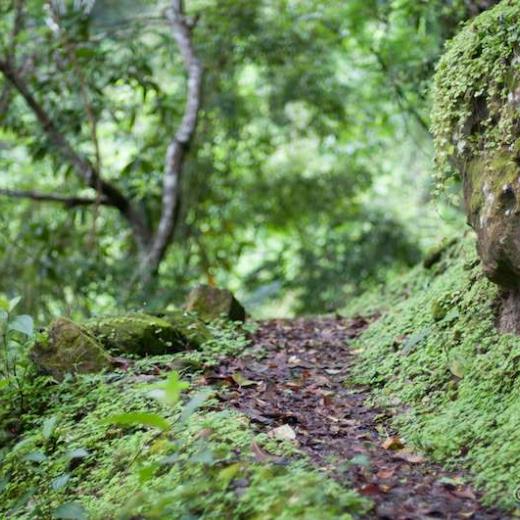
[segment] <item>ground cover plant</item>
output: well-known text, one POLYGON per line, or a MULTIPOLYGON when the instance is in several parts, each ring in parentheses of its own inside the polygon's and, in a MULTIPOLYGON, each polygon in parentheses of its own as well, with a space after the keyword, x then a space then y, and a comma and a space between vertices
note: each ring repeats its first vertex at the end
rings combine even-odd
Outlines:
POLYGON ((404 438, 418 449, 438 460, 462 464, 471 469, 474 481, 487 492, 487 502, 515 506, 519 463, 518 364, 520 341, 516 335, 499 333, 496 328, 497 310, 500 301, 498 289, 484 277, 476 252, 473 235, 458 240, 433 253, 437 260, 432 266, 419 265, 403 278, 396 280, 386 291, 367 301, 354 302, 352 309, 370 314, 378 312, 384 313, 359 339, 355 347, 361 351, 356 379, 376 389, 376 399, 400 411, 396 422, 404 438))

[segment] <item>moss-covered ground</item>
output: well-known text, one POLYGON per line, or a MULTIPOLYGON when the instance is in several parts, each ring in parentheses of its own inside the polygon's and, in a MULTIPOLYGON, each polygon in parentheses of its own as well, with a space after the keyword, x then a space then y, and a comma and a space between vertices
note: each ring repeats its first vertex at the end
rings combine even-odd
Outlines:
POLYGON ((355 380, 374 387, 376 400, 400 411, 396 423, 405 440, 436 460, 467 466, 477 486, 485 492, 485 501, 510 508, 519 507, 515 495, 520 483, 520 337, 497 333, 495 319, 498 290, 483 276, 472 235, 432 254, 433 261, 417 267, 403 277, 393 281, 380 291, 375 291, 351 303, 345 312, 381 315, 355 343, 359 356, 355 380))
MULTIPOLYGON (((291 441, 275 440, 254 430, 245 416, 220 406, 217 395, 202 374, 208 367, 218 364, 222 356, 240 356, 248 343, 243 329, 210 325, 211 336, 201 349, 172 355, 122 361, 120 369, 106 374, 69 376, 59 384, 38 376, 28 382, 31 398, 23 415, 16 417, 7 402, 0 412, 0 518, 30 519, 195 518, 314 519, 363 517, 370 503, 316 469, 291 441), (166 380, 170 392, 183 394, 180 401, 157 400, 159 382, 166 380), (173 370, 190 385, 189 389, 170 376, 173 370)), ((406 275, 350 303, 345 313, 379 316, 353 344, 358 358, 353 380, 373 387, 375 400, 396 410, 395 422, 403 442, 448 465, 467 467, 477 486, 485 492, 485 501, 510 509, 519 508, 515 495, 520 482, 520 337, 498 333, 495 326, 498 289, 484 278, 472 236, 446 242, 406 275)))
MULTIPOLYGON (((103 520, 120 518, 173 519, 293 519, 350 519, 367 510, 369 503, 312 467, 304 456, 288 441, 274 440, 253 431, 247 418, 235 412, 222 410, 210 388, 206 388, 204 396, 199 393, 203 380, 201 370, 216 363, 221 356, 237 355, 248 345, 244 334, 234 329, 214 329, 215 337, 199 351, 132 361, 117 371, 106 374, 70 377, 58 385, 44 378, 35 380, 33 390, 38 394, 16 426, 20 431, 12 434, 13 421, 4 413, 0 418, 4 431, 0 452, 0 518, 27 519, 61 518, 103 520), (173 406, 153 399, 153 392, 157 393, 157 382, 166 379, 175 368, 191 386, 185 397, 173 406), (128 424, 123 424, 122 412, 128 424)), ((170 390, 175 393, 183 388, 173 377, 170 390)))

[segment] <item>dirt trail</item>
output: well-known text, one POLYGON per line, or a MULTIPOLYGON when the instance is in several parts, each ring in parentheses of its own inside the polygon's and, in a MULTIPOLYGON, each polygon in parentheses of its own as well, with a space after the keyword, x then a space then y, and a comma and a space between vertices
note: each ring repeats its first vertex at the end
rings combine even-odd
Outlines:
POLYGON ((399 520, 456 519, 507 519, 507 514, 484 508, 480 505, 477 494, 469 486, 458 484, 460 475, 448 472, 424 459, 400 444, 400 440, 388 426, 388 416, 384 411, 367 406, 368 389, 360 387, 346 388, 343 384, 353 363, 354 354, 345 344, 360 333, 367 324, 362 320, 308 319, 304 320, 276 320, 263 322, 254 337, 254 343, 246 357, 227 360, 207 378, 225 383, 221 397, 224 402, 249 416, 259 429, 267 432, 284 425, 285 434, 295 433, 298 444, 317 465, 375 501, 376 508, 368 518, 399 520))

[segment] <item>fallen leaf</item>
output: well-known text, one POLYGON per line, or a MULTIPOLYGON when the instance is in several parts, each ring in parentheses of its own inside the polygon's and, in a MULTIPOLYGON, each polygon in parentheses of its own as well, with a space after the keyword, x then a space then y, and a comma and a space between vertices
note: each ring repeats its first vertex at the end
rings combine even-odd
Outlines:
POLYGON ((333 405, 334 401, 332 395, 328 394, 321 396, 321 402, 322 406, 327 407, 329 407, 333 405))
POLYGON ((390 436, 382 443, 382 447, 386 450, 399 450, 405 447, 401 440, 398 436, 390 436))
POLYGON ((361 487, 360 492, 362 495, 369 496, 379 495, 384 492, 377 483, 370 483, 366 484, 361 487))
POLYGON ((438 482, 443 485, 449 489, 451 488, 452 489, 457 487, 463 484, 463 480, 461 476, 458 476, 452 477, 445 476, 438 479, 438 482))
POLYGON ((287 424, 285 424, 276 428, 275 428, 268 433, 269 436, 278 440, 283 440, 292 441, 296 439, 296 433, 292 427, 287 424))
POLYGON ((341 373, 345 370, 343 369, 325 369, 325 372, 329 375, 336 375, 341 373))
POLYGON ((464 376, 465 368, 463 363, 459 360, 455 359, 450 364, 449 369, 452 374, 461 380, 464 376))
POLYGON ((200 439, 209 439, 214 432, 214 430, 213 429, 208 427, 209 428, 204 428, 197 432, 196 437, 200 439))
POLYGON ((239 372, 235 372, 231 377, 232 379, 239 387, 243 387, 254 386, 258 385, 258 382, 253 381, 246 378, 239 372))
POLYGON ((394 475, 395 471, 396 470, 390 469, 380 469, 376 474, 376 476, 380 479, 385 480, 390 478, 394 475))
POLYGON ((402 460, 411 464, 417 464, 425 462, 425 458, 418 454, 415 454, 406 450, 400 450, 394 454, 394 458, 401 460, 402 460))
POLYGON ((460 489, 455 489, 450 491, 452 494, 460 498, 473 500, 477 499, 475 494, 471 488, 458 488, 460 489))
POLYGON ((303 368, 307 368, 306 364, 299 358, 297 356, 293 355, 291 355, 288 359, 288 365, 292 367, 296 367, 300 366, 303 368))

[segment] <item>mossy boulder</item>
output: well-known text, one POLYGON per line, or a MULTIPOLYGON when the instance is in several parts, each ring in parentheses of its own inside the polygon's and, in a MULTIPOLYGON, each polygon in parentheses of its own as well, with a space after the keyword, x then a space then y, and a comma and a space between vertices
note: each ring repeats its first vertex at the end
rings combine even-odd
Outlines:
POLYGON ((41 370, 51 375, 58 380, 62 380, 67 373, 87 373, 100 372, 111 367, 111 359, 102 346, 91 334, 88 330, 65 318, 59 318, 52 323, 47 330, 31 349, 30 357, 41 370))
POLYGON ((187 311, 196 313, 202 319, 206 321, 210 321, 217 318, 224 317, 232 321, 245 321, 246 317, 246 313, 244 308, 238 301, 230 291, 205 285, 200 285, 191 291, 188 297, 186 307, 187 311))
POLYGON ((494 8, 485 12, 464 28, 450 44, 438 67, 434 91, 433 130, 435 139, 438 168, 442 185, 454 178, 460 178, 463 183, 465 205, 469 223, 477 233, 478 241, 477 247, 486 275, 494 282, 507 288, 518 288, 520 284, 520 1, 504 0, 494 8))
POLYGON ((155 316, 139 313, 126 315, 89 320, 85 324, 86 329, 109 351, 117 353, 128 353, 141 356, 150 355, 162 355, 182 351, 194 346, 188 337, 183 331, 186 325, 180 327, 165 319, 155 316))
POLYGON ((156 315, 170 324, 185 336, 193 348, 200 348, 207 342, 213 338, 213 334, 207 325, 200 319, 196 316, 180 309, 175 309, 166 311, 163 313, 159 313, 156 315))

